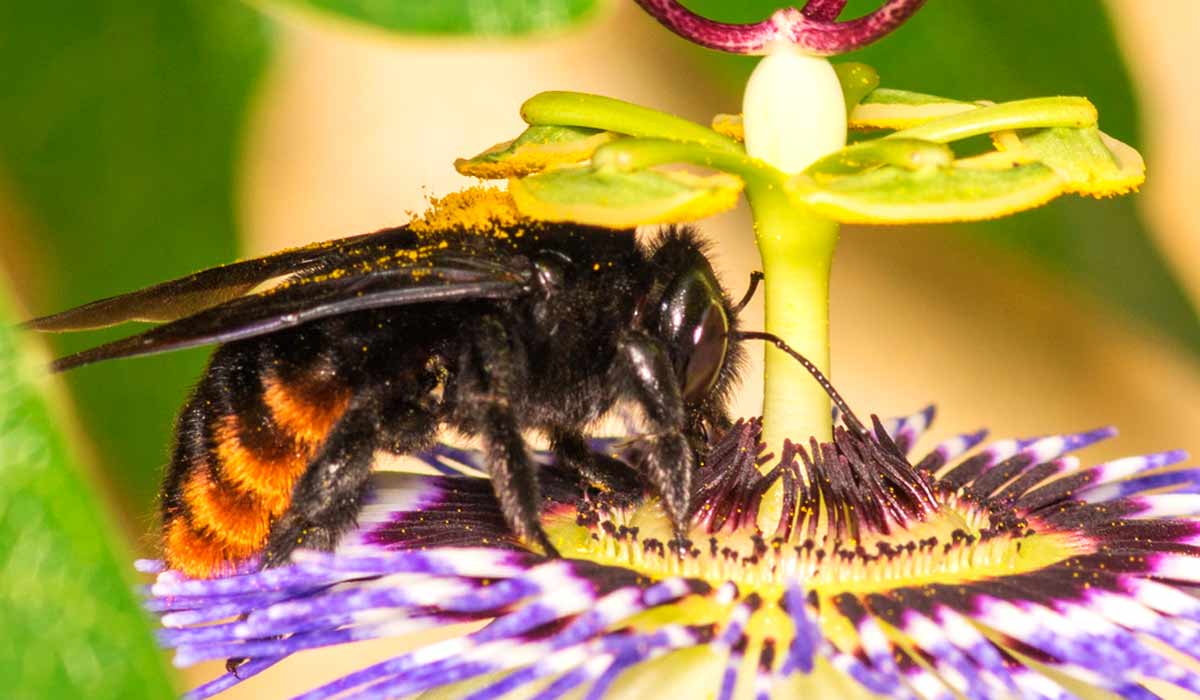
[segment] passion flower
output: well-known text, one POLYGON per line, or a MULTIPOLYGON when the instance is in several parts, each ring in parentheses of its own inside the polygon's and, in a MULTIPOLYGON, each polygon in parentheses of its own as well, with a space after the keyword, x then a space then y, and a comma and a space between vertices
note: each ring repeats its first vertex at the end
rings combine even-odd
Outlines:
MULTIPOLYGON (((191 693, 206 698, 299 651, 471 621, 485 623, 476 630, 361 669, 300 697, 386 698, 449 686, 453 696, 488 699, 519 690, 542 699, 577 691, 585 697, 639 697, 667 688, 683 697, 767 697, 876 695, 900 698, 1070 697, 1072 680, 1128 697, 1153 697, 1144 682, 1155 679, 1200 692, 1200 677, 1166 650, 1200 652, 1200 603, 1186 588, 1200 581, 1199 469, 1171 467, 1186 457, 1181 451, 1127 458, 1084 468, 1071 453, 1115 434, 1111 429, 981 445, 985 432, 966 433, 937 445, 914 463, 909 452, 934 418, 932 407, 906 418, 863 425, 846 412, 831 442, 786 443, 781 455, 765 455, 759 420, 742 420, 714 440, 697 477, 690 540, 673 541, 670 524, 652 493, 601 491, 543 458, 544 526, 564 559, 545 559, 509 534, 476 453, 440 446, 422 458, 442 474, 378 473, 359 525, 332 553, 301 552, 291 566, 203 581, 160 572, 147 603, 162 615, 162 639, 182 666, 208 659, 249 659, 242 666, 191 693), (782 487, 784 508, 771 528, 761 529, 760 505, 772 485, 782 487)), ((599 446, 636 461, 639 441, 635 438, 599 446)))
MULTIPOLYGON (((1149 687, 1162 682, 1200 693, 1200 678, 1177 654, 1200 656, 1200 601, 1190 592, 1200 581, 1200 469, 1179 467, 1180 451, 1128 458, 1086 467, 1071 453, 1114 434, 1112 429, 984 444, 985 432, 962 434, 911 460, 911 451, 934 417, 932 408, 898 420, 859 422, 821 374, 829 367, 828 281, 840 222, 902 223, 990 218, 1039 205, 1063 193, 1116 194, 1140 184, 1144 167, 1136 152, 1098 131, 1094 107, 1078 97, 984 105, 877 87, 879 77, 863 66, 835 69, 812 57, 855 49, 898 26, 922 5, 921 0, 890 0, 862 19, 838 23, 845 0, 815 0, 754 25, 730 26, 697 16, 671 0, 638 0, 658 21, 698 44, 729 51, 773 54, 756 69, 741 116, 719 119, 720 132, 620 100, 576 93, 543 93, 523 105, 527 133, 458 164, 464 174, 507 179, 516 209, 533 218, 617 226, 676 220, 725 207, 745 188, 766 273, 765 332, 742 334, 776 343, 767 353, 764 419, 742 420, 712 438, 693 482, 689 531, 681 540, 635 467, 619 488, 599 488, 541 456, 542 525, 563 559, 548 559, 508 532, 477 454, 442 445, 421 457, 440 474, 378 473, 358 526, 331 552, 298 552, 289 566, 202 581, 161 571, 147 602, 163 619, 162 639, 182 665, 224 657, 233 670, 191 693, 206 698, 297 652, 469 622, 472 630, 365 667, 305 694, 302 698, 392 698, 427 692, 467 698, 648 697, 663 691, 681 697, 1064 698, 1085 687, 1127 697, 1156 697, 1149 687), (990 134, 997 150, 960 159, 947 143, 990 134), (846 127, 895 129, 891 135, 844 145, 846 127), (680 162, 719 172, 702 180, 660 168, 680 162), (799 369, 788 343, 813 360, 799 369), (830 422, 831 399, 842 420, 830 422)), ((642 438, 636 434, 597 446, 636 467, 642 438)))

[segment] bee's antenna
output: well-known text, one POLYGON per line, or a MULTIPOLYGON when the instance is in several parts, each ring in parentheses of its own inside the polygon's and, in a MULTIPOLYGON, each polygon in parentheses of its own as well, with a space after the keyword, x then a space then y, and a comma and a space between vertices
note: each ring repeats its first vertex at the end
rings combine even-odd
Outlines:
MULTIPOLYGON (((773 333, 748 331, 734 334, 737 339, 754 339, 768 341, 795 359, 813 376, 830 397, 833 402, 842 414, 842 420, 853 430, 861 435, 869 434, 867 430, 823 373, 808 359, 790 347, 787 343, 773 333)), ((751 293, 756 280, 752 278, 751 293)), ((757 273, 760 279, 762 273, 757 273)))
POLYGON ((745 306, 751 301, 757 289, 759 283, 764 277, 763 271, 753 271, 750 276, 749 286, 742 299, 732 308, 735 314, 740 313, 745 306))

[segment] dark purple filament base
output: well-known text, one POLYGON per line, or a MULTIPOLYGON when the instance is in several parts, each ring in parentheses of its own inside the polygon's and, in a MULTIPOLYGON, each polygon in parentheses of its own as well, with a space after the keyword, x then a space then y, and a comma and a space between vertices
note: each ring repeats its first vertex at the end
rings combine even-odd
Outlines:
POLYGON ((803 9, 782 8, 762 22, 746 24, 729 24, 711 20, 690 11, 675 0, 635 0, 639 5, 662 24, 683 38, 702 46, 731 53, 746 54, 764 54, 775 42, 789 42, 814 55, 835 55, 863 48, 886 35, 901 25, 923 5, 926 0, 888 0, 877 10, 858 19, 836 22, 847 0, 810 0, 803 9))

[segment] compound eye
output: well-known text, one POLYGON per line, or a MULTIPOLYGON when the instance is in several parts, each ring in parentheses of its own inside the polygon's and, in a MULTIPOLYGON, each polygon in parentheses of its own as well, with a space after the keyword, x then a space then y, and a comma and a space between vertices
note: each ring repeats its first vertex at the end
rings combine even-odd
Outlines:
POLYGON ((669 345, 674 366, 685 403, 697 403, 703 400, 714 386, 724 363, 727 347, 728 322, 718 287, 710 270, 697 268, 681 276, 664 297, 660 317, 660 332, 669 345))
POLYGON ((705 313, 693 336, 695 342, 681 381, 684 402, 693 403, 703 400, 715 385, 726 355, 728 326, 723 307, 714 303, 705 313))

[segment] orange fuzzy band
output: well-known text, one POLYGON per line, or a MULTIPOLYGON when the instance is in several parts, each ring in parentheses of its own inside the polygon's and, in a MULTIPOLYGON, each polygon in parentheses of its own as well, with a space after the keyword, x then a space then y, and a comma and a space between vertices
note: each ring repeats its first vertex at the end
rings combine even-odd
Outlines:
POLYGON ((216 460, 221 479, 214 480, 205 461, 189 465, 182 496, 191 517, 175 517, 165 525, 164 555, 170 566, 196 577, 209 577, 231 570, 235 564, 263 550, 273 522, 287 511, 295 484, 349 404, 349 393, 331 382, 287 384, 273 377, 266 377, 263 400, 271 411, 281 449, 277 454, 264 455, 246 446, 240 439, 242 424, 237 414, 219 417, 214 426, 215 449, 207 458, 216 460))
POLYGON ((267 509, 259 499, 249 494, 239 493, 212 480, 206 468, 193 471, 185 486, 183 496, 194 526, 229 544, 254 551, 262 547, 266 540, 271 521, 280 514, 267 509))
POLYGON ((215 430, 216 447, 215 451, 223 479, 230 487, 257 498, 265 510, 275 516, 282 514, 289 504, 295 482, 303 472, 316 449, 305 443, 296 443, 289 453, 277 458, 266 458, 257 454, 243 445, 239 436, 239 421, 236 415, 223 417, 215 430))
POLYGON ((165 535, 164 556, 169 567, 183 572, 187 575, 196 578, 208 578, 231 573, 237 563, 253 555, 255 551, 221 541, 193 528, 185 518, 176 517, 168 524, 165 535))
POLYGON ((329 431, 344 412, 349 402, 349 392, 332 381, 307 383, 286 383, 269 374, 264 380, 264 401, 270 410, 276 425, 300 442, 314 447, 324 441, 329 431))

